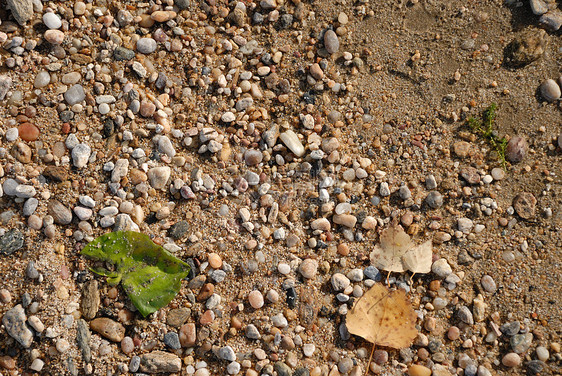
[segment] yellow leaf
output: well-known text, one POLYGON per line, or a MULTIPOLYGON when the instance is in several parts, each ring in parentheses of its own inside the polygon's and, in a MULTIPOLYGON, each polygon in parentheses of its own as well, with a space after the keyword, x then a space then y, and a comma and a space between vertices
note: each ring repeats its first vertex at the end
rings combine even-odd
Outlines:
POLYGON ((383 284, 375 284, 372 288, 365 293, 361 298, 357 300, 352 309, 348 312, 347 317, 346 325, 350 333, 359 336, 376 345, 390 347, 398 349, 409 347, 418 334, 415 325, 417 317, 403 290, 399 290, 389 291, 383 284))

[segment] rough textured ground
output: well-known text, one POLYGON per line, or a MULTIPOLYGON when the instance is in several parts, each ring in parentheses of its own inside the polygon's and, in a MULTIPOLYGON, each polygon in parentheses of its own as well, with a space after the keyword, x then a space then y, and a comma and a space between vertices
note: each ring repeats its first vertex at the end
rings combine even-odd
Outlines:
MULTIPOLYGON (((562 290, 560 281, 562 257, 562 128, 560 100, 547 101, 539 88, 545 80, 561 77, 562 47, 560 32, 543 26, 526 1, 359 1, 127 2, 17 2, 0 0, 0 273, 0 375, 41 374, 103 375, 158 372, 186 375, 362 375, 368 366, 371 344, 345 331, 345 316, 355 300, 388 273, 372 269, 370 256, 382 230, 398 222, 418 244, 431 238, 437 262, 430 273, 410 277, 410 273, 392 273, 387 285, 406 290, 418 317, 419 336, 408 349, 377 348, 369 372, 387 375, 477 375, 561 374, 562 290), (171 304, 146 318, 138 314, 122 289, 109 287, 104 279, 87 270, 93 263, 78 253, 87 242, 111 230, 139 230, 196 268, 171 304), (523 137, 526 145, 508 150, 505 166, 488 141, 469 127, 467 118, 478 117, 492 102, 498 105, 493 129, 499 138, 523 137), (508 63, 510 42, 519 38, 544 41, 544 53, 528 50, 537 60, 519 67, 508 63), (126 331, 112 340, 93 327, 94 316, 122 324, 126 331), (61 34, 48 31, 43 15, 54 11, 62 21, 61 34), (13 331, 8 319, 20 303, 25 309, 21 325, 13 331), (339 48, 326 50, 325 30, 336 30, 339 48), (144 51, 137 42, 140 37, 157 39, 156 51, 144 51), (68 89, 80 84, 85 93, 73 102, 68 89), (525 192, 536 199, 518 207, 516 197, 525 192), (186 312, 184 321, 173 326, 169 318, 186 312), (166 359, 152 368, 146 363, 158 356, 166 359), (85 293, 86 282, 93 280, 100 286, 85 293), (290 142, 283 137, 291 129, 299 138, 290 142), (31 344, 21 344, 25 332, 33 335, 31 344), (80 325, 90 339, 77 340, 80 325), (91 153, 76 149, 78 143, 89 146, 91 153), (254 325, 260 339, 249 333, 248 325, 254 325), (37 317, 45 330, 29 324, 37 317), (83 195, 95 202, 91 212, 83 195), (89 318, 84 303, 94 307, 89 318)), ((561 11, 561 2, 550 2, 551 12, 561 11)))

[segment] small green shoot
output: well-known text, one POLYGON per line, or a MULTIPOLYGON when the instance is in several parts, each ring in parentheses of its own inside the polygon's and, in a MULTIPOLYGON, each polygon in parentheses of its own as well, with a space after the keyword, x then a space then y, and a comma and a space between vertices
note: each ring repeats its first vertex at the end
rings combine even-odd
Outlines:
POLYGON ((93 272, 107 277, 108 284, 115 286, 120 283, 139 312, 145 317, 166 305, 176 296, 181 286, 181 280, 187 276, 190 270, 190 266, 171 254, 162 247, 154 243, 147 235, 132 231, 119 231, 105 234, 97 238, 84 247, 81 253, 95 260, 102 261, 113 265, 115 270, 111 271, 103 268, 90 268, 93 272))
POLYGON ((507 143, 508 141, 504 138, 499 138, 493 128, 494 120, 496 115, 497 105, 493 103, 482 113, 482 121, 471 116, 468 120, 468 123, 474 133, 475 133, 486 139, 497 155, 504 169, 506 168, 506 155, 505 155, 507 143))

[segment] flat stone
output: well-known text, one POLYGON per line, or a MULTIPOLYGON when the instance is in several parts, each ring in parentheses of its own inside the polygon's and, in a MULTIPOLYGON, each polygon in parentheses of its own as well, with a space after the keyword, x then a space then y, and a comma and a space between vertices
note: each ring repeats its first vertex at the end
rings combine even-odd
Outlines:
POLYGON ((11 11, 14 18, 20 25, 24 26, 26 22, 32 18, 33 14, 33 5, 32 0, 7 0, 7 6, 11 11))
POLYGON ((507 65, 518 68, 529 64, 537 60, 543 56, 547 46, 549 37, 544 29, 528 28, 519 33, 507 47, 505 52, 507 65))
POLYGON ((184 220, 182 220, 172 225, 168 231, 168 235, 173 238, 173 239, 178 240, 182 238, 186 235, 190 228, 190 226, 188 222, 184 220))
POLYGON ((164 341, 165 345, 172 349, 176 350, 181 348, 181 346, 178 334, 175 332, 167 332, 164 337, 164 341))
POLYGON ((140 360, 140 371, 143 372, 152 374, 155 373, 165 373, 180 372, 182 363, 180 358, 173 354, 161 351, 155 351, 150 353, 141 355, 140 360))
POLYGON ((82 357, 85 362, 91 362, 91 349, 89 345, 91 334, 89 330, 88 325, 85 320, 79 319, 77 322, 77 330, 76 339, 78 346, 81 350, 82 354, 82 357))
POLYGON ((181 327, 187 320, 191 315, 191 311, 189 308, 183 307, 182 308, 178 308, 170 310, 167 315, 167 324, 174 327, 181 327))
POLYGON ((461 168, 460 174, 461 178, 462 178, 468 183, 472 185, 477 184, 479 183, 481 179, 480 175, 476 169, 472 167, 466 167, 462 169, 461 168))
POLYGON ((124 338, 125 332, 125 328, 119 323, 108 318, 103 317, 101 318, 96 318, 90 322, 90 328, 94 331, 106 338, 114 342, 120 342, 124 338))
POLYGON ((30 347, 33 341, 33 333, 28 327, 26 323, 27 319, 24 310, 22 306, 18 304, 13 308, 5 313, 3 317, 2 322, 7 333, 13 338, 22 346, 26 348, 30 347))
POLYGON ((135 57, 135 53, 131 50, 123 47, 116 47, 113 53, 113 56, 114 60, 119 61, 126 61, 131 60, 135 57))
POLYGON ((523 192, 514 198, 513 203, 513 207, 519 216, 524 219, 529 219, 535 216, 535 210, 537 201, 533 194, 527 192, 523 192))
POLYGON ((57 166, 51 165, 46 167, 43 171, 43 175, 48 178, 54 181, 59 182, 66 181, 68 178, 68 172, 67 168, 61 166, 57 166))
POLYGON ((57 200, 50 200, 47 207, 49 215, 53 217, 55 223, 62 225, 69 225, 72 221, 72 211, 59 201, 57 200))
POLYGON ((83 317, 88 320, 93 319, 96 315, 98 311, 100 303, 100 297, 97 280, 90 280, 85 283, 82 290, 81 308, 83 317))
POLYGON ((19 230, 15 229, 10 229, 12 230, 7 231, 4 235, 0 237, 0 254, 5 255, 10 255, 23 247, 24 243, 24 236, 19 230))

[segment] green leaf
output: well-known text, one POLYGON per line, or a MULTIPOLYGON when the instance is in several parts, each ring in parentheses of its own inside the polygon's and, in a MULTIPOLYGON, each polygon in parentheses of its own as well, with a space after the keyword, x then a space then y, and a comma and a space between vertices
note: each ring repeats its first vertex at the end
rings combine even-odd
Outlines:
POLYGON ((91 269, 94 273, 108 277, 107 282, 111 285, 116 285, 120 282, 131 300, 140 313, 145 317, 166 305, 176 296, 181 286, 181 280, 187 276, 190 270, 190 266, 174 256, 160 246, 154 243, 147 235, 132 231, 119 231, 102 235, 91 242, 80 252, 85 256, 114 265, 115 271, 98 268, 91 269))

